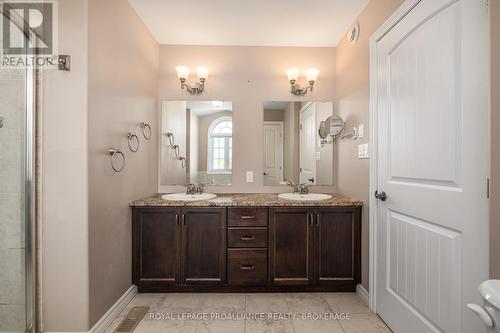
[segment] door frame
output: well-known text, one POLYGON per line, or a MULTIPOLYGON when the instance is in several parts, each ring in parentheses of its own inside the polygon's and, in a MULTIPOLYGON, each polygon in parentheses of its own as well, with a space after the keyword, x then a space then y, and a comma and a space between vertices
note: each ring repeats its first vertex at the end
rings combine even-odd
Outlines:
POLYGON ((421 0, 406 0, 382 25, 369 39, 370 79, 369 135, 369 151, 371 151, 369 165, 369 296, 369 308, 375 313, 377 313, 376 308, 376 282, 377 265, 376 261, 377 253, 377 217, 378 211, 377 206, 377 202, 373 195, 378 187, 377 177, 378 171, 377 167, 378 163, 378 138, 377 134, 378 126, 377 122, 378 116, 377 82, 378 62, 377 42, 381 40, 386 34, 421 2, 421 0))
POLYGON ((281 167, 281 181, 283 181, 284 173, 284 121, 264 121, 263 125, 280 125, 281 135, 280 139, 281 145, 281 152, 280 157, 281 157, 280 161, 281 167))

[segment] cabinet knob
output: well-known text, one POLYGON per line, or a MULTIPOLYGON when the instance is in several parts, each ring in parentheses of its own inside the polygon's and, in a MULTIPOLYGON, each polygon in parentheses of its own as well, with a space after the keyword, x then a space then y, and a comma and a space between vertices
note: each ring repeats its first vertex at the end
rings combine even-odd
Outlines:
POLYGON ((252 235, 242 235, 240 238, 241 240, 246 241, 250 241, 255 239, 256 238, 252 235))

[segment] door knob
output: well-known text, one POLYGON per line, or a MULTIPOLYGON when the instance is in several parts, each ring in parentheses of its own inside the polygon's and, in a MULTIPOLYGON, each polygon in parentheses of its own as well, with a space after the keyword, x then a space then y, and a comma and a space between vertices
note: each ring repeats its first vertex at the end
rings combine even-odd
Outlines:
POLYGON ((308 181, 313 183, 314 182, 314 178, 309 178, 308 181))
POLYGON ((375 192, 375 198, 384 202, 387 200, 387 196, 385 192, 378 193, 380 192, 376 191, 375 192))

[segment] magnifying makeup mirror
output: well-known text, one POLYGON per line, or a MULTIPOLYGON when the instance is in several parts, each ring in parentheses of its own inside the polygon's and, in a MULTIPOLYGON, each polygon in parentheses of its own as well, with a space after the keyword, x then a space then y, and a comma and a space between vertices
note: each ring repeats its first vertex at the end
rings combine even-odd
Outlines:
POLYGON ((321 139, 326 139, 329 135, 334 138, 344 130, 345 124, 343 120, 340 116, 336 115, 335 115, 328 117, 326 120, 321 122, 319 128, 319 135, 321 139))

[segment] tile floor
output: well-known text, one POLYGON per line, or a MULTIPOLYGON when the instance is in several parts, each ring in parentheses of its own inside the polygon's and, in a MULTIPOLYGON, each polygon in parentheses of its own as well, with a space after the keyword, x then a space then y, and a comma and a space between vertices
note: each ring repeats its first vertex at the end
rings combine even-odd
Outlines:
POLYGON ((107 329, 105 333, 112 333, 133 306, 150 306, 149 311, 136 329, 136 333, 227 333, 269 333, 274 332, 289 333, 370 333, 391 332, 378 316, 372 314, 356 294, 346 293, 282 293, 252 294, 177 294, 138 294, 121 314, 107 329), (184 320, 154 319, 149 316, 169 315, 177 318, 180 313, 230 313, 234 314, 249 313, 264 313, 296 313, 299 317, 303 313, 350 313, 350 319, 332 320, 303 320, 298 318, 294 319, 272 320, 265 319, 251 320, 184 320))

